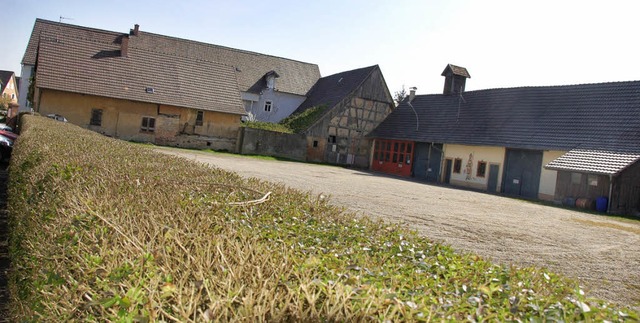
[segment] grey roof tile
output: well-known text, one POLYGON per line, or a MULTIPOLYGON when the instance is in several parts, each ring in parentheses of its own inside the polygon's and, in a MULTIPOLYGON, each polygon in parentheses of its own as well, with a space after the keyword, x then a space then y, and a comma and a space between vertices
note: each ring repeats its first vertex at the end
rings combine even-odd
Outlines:
POLYGON ((335 74, 319 79, 313 87, 307 94, 307 98, 298 108, 293 114, 300 113, 312 107, 320 105, 325 105, 331 108, 341 101, 363 83, 367 78, 375 69, 379 68, 377 65, 356 69, 335 74))
POLYGON ((639 151, 640 131, 640 81, 630 81, 579 85, 493 89, 464 92, 462 96, 428 95, 417 95, 410 105, 406 99, 371 133, 370 137, 444 143, 497 146, 512 148, 558 150, 570 150, 576 148, 596 150, 608 150, 614 146, 616 150, 639 151), (416 130, 416 114, 420 124, 416 130))
POLYGON ((573 149, 560 157, 545 165, 546 169, 571 171, 607 175, 615 175, 640 159, 640 153, 632 153, 628 152, 614 151, 579 149, 573 149))

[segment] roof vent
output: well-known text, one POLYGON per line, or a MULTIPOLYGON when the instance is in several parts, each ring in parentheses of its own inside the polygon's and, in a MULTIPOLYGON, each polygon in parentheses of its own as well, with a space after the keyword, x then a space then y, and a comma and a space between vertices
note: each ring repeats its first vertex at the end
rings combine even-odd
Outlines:
POLYGON ((155 89, 152 87, 146 87, 145 90, 146 93, 153 94, 155 93, 155 89))

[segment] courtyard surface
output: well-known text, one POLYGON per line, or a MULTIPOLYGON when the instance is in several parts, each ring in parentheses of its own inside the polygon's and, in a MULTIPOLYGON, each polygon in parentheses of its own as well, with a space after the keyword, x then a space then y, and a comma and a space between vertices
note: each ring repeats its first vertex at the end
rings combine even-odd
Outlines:
POLYGON ((162 152, 179 156, 235 172, 245 177, 254 177, 309 192, 314 195, 323 194, 328 196, 332 202, 358 214, 405 225, 434 240, 447 244, 460 251, 473 253, 502 264, 543 267, 555 272, 577 279, 588 295, 635 307, 640 309, 640 220, 632 220, 587 213, 494 195, 422 183, 365 171, 329 166, 282 161, 277 161, 222 154, 165 148, 157 148, 162 152))

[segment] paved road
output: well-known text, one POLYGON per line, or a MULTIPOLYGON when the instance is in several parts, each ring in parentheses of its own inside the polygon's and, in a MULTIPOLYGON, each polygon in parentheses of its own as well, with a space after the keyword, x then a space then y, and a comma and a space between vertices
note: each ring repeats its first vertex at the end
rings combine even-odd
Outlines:
POLYGON ((162 148, 157 150, 234 171, 245 177, 255 177, 317 194, 323 193, 331 196, 332 201, 360 214, 381 218, 387 221, 405 223, 431 239, 448 244, 460 251, 471 252, 500 263, 543 267, 578 279, 589 295, 640 308, 640 221, 627 221, 487 194, 426 184, 368 172, 337 167, 280 161, 272 161, 222 154, 162 148))

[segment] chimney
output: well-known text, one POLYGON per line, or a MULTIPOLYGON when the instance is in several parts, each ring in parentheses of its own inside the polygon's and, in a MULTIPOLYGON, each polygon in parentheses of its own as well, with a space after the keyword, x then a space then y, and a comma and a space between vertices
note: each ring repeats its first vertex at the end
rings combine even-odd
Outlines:
POLYGON ((139 34, 139 24, 135 24, 132 33, 133 36, 138 36, 139 34))
POLYGON ((451 95, 463 93, 465 88, 466 79, 471 77, 470 76, 466 68, 448 64, 444 71, 440 74, 445 77, 445 81, 443 93, 445 95, 451 95))
POLYGON ((124 57, 128 57, 129 38, 129 35, 123 35, 123 37, 121 39, 121 52, 120 50, 121 55, 119 56, 124 57))
POLYGON ((410 87, 409 90, 410 90, 409 97, 409 102, 412 102, 414 100, 417 88, 418 87, 410 87))

